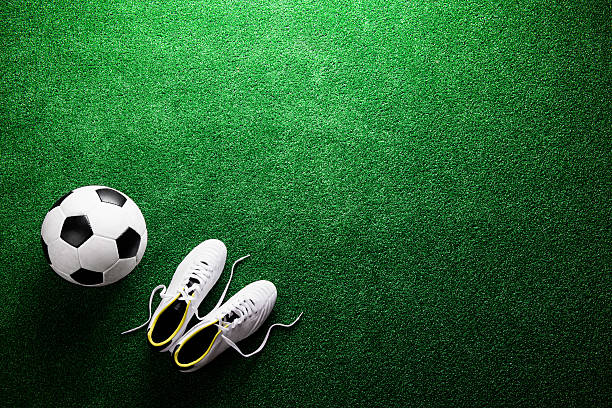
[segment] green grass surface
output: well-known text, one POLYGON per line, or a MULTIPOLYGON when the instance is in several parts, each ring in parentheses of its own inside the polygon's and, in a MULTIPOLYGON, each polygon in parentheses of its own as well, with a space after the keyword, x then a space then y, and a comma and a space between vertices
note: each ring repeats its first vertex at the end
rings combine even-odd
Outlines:
MULTIPOLYGON (((0 8, 0 170, 1 332, 0 387, 4 406, 204 406, 209 407, 462 406, 609 406, 611 399, 611 240, 612 232, 610 2, 342 1, 103 1, 86 3, 62 1, 4 2, 0 8), (149 291, 159 283, 168 283, 178 263, 200 240, 221 238, 229 248, 228 263, 249 252, 253 256, 238 268, 229 295, 257 278, 274 281, 280 294, 270 322, 288 322, 304 310, 303 320, 291 330, 277 330, 262 354, 245 361, 230 350, 205 369, 189 375, 177 372, 167 356, 150 352, 143 333, 122 337, 118 333, 145 320, 149 291), (149 226, 149 245, 141 265, 122 282, 100 289, 81 288, 61 280, 45 264, 39 242, 39 229, 46 211, 62 193, 89 183, 108 185, 127 193, 140 205, 149 226)), ((228 278, 225 273, 201 309, 213 306, 228 278)), ((242 344, 249 351, 263 339, 260 332, 242 344)))

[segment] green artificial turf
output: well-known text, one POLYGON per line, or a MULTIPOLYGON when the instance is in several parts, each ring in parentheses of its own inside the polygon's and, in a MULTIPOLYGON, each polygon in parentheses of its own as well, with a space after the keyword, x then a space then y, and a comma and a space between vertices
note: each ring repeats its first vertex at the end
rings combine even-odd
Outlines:
MULTIPOLYGON (((0 388, 3 406, 198 406, 207 407, 608 406, 611 402, 612 189, 610 101, 610 2, 598 1, 551 2, 254 0, 232 1, 56 1, 5 1, 0 7, 0 174, 1 328, 0 388), (269 279, 277 285, 279 296, 269 322, 289 322, 303 310, 303 320, 293 328, 274 331, 264 352, 245 361, 232 350, 193 375, 178 373, 168 355, 150 351, 143 332, 123 337, 119 333, 146 320, 148 294, 157 284, 167 284, 180 260, 200 241, 214 236, 228 245, 228 264, 249 252, 253 256, 238 267, 229 295, 254 280, 269 279), (66 191, 89 184, 109 185, 126 193, 140 206, 148 224, 149 246, 139 267, 119 283, 99 289, 82 288, 61 280, 45 263, 39 240, 40 225, 47 210, 66 191)), ((213 307, 229 276, 225 273, 200 310, 213 307)), ((246 351, 256 348, 264 334, 262 330, 241 344, 246 351)))

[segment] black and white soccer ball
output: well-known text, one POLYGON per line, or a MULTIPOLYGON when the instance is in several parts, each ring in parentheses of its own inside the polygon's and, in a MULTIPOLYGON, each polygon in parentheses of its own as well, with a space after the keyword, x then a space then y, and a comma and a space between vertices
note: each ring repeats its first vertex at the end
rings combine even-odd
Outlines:
POLYGON ((131 272, 141 260, 147 246, 147 230, 144 218, 138 206, 126 195, 112 188, 101 186, 85 186, 72 191, 60 198, 49 211, 44 219, 41 230, 42 247, 47 260, 53 270, 61 277, 73 283, 86 286, 103 286, 116 282, 131 272))

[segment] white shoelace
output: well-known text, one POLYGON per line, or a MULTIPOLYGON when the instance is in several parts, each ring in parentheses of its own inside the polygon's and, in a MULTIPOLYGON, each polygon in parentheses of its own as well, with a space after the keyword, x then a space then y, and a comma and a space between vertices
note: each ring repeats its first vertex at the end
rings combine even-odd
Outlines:
MULTIPOLYGON (((299 321, 303 314, 303 311, 292 323, 288 324, 275 323, 270 326, 263 341, 257 349, 249 354, 245 354, 237 345, 224 334, 221 334, 221 338, 230 346, 236 350, 241 355, 246 358, 250 357, 260 352, 265 346, 270 335, 272 328, 277 327, 283 327, 288 328, 293 326, 299 321)), ((224 333, 237 325, 242 323, 242 318, 250 316, 256 311, 253 308, 248 306, 247 302, 242 302, 231 310, 237 312, 238 317, 231 322, 228 327, 224 325, 223 318, 218 319, 218 323, 216 325, 222 333, 224 333)))
MULTIPOLYGON (((191 270, 185 277, 179 291, 180 295, 179 300, 190 301, 194 299, 194 293, 201 290, 201 286, 208 278, 209 280, 213 271, 200 262, 197 264, 191 266, 191 270), (198 283, 193 284, 190 288, 186 288, 187 283, 193 278, 197 279, 198 283)), ((146 322, 135 328, 123 332, 120 334, 125 334, 139 330, 148 324, 152 318, 152 302, 155 294, 159 289, 163 289, 159 295, 163 299, 175 297, 166 293, 167 289, 166 285, 158 285, 151 293, 149 301, 149 316, 146 322)), ((249 254, 241 258, 240 258, 233 263, 229 279, 223 292, 219 300, 213 310, 220 306, 226 294, 234 274, 235 266, 240 262, 250 256, 249 254)), ((196 309, 195 314, 199 320, 202 320, 196 309)))

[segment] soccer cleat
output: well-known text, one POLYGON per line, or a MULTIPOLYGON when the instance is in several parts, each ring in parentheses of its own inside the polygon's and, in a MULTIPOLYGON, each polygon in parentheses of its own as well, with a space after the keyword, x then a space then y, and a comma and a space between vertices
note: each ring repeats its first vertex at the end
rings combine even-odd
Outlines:
POLYGON ((261 280, 249 284, 233 296, 220 307, 214 309, 179 339, 174 348, 174 361, 182 371, 189 372, 197 370, 210 362, 229 347, 236 349, 242 356, 249 357, 261 351, 266 343, 272 328, 276 326, 290 327, 298 321, 302 314, 293 322, 289 325, 277 324, 270 326, 264 340, 257 350, 249 354, 243 353, 235 343, 244 339, 259 329, 271 312, 277 297, 277 290, 272 282, 261 280))
MULTIPOLYGON (((167 351, 171 349, 184 332, 190 319, 195 315, 200 304, 220 277, 225 264, 227 251, 222 241, 211 239, 200 244, 192 250, 178 266, 168 288, 161 284, 152 291, 149 301, 149 320, 140 326, 122 333, 123 334, 137 330, 148 324, 147 337, 150 344, 159 351, 167 351), (162 300, 155 311, 151 316, 151 307, 154 294, 161 289, 160 295, 162 300)), ((244 257, 234 263, 228 283, 218 303, 222 302, 232 278, 235 265, 244 257)))

